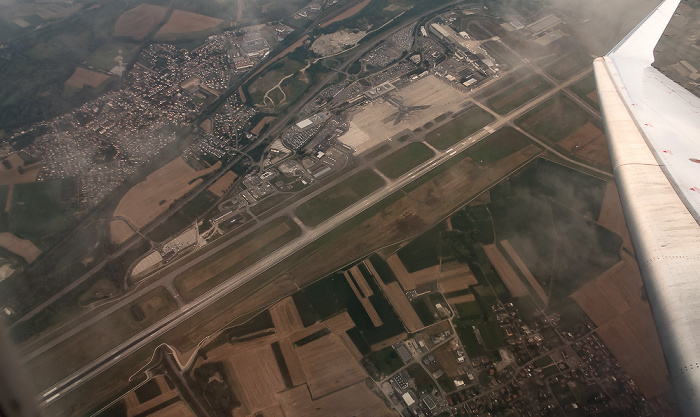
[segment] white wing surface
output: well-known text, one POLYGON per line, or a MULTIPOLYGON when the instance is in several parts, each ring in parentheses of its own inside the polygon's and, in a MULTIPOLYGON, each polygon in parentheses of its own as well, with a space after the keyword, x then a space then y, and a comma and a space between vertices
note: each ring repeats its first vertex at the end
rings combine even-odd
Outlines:
POLYGON ((606 56, 594 62, 596 81, 616 180, 650 304, 680 409, 684 416, 700 416, 700 140, 700 99, 683 88, 652 67, 655 47, 681 0, 666 0, 606 56))

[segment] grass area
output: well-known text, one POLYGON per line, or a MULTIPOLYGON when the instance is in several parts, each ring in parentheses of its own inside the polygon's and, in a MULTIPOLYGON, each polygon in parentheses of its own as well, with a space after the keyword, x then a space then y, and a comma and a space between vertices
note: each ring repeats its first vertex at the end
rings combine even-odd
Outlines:
POLYGON ((573 101, 563 94, 558 94, 542 104, 516 120, 516 124, 529 133, 554 145, 571 134, 588 122, 591 122, 602 130, 597 120, 573 101))
POLYGON ((403 362, 393 348, 390 346, 375 352, 371 353, 362 359, 362 364, 375 381, 378 381, 400 369, 403 365, 403 362))
POLYGON ((206 190, 199 194, 181 208, 166 220, 147 234, 148 238, 158 242, 164 241, 186 228, 193 225, 194 221, 199 217, 203 215, 218 201, 218 197, 210 191, 206 190))
POLYGON ((587 54, 578 52, 574 52, 560 58, 545 68, 545 71, 554 78, 560 81, 564 81, 586 68, 592 66, 593 59, 587 54))
POLYGON ((490 244, 494 242, 494 234, 493 223, 487 205, 483 204, 470 205, 455 213, 451 218, 452 225, 454 229, 466 232, 475 231, 477 239, 481 244, 490 244))
POLYGON ((464 139, 495 120, 495 118, 488 112, 479 107, 473 107, 442 126, 434 130, 426 135, 425 140, 432 146, 440 150, 445 150, 464 139))
POLYGON ((406 369, 409 374, 414 380, 416 385, 416 389, 420 392, 431 392, 436 387, 432 378, 423 368, 420 364, 416 363, 409 365, 406 369))
POLYGON ((86 328, 45 353, 29 361, 25 364, 27 371, 31 376, 37 391, 43 390, 74 372, 84 365, 100 356, 120 343, 155 323, 177 308, 176 303, 164 287, 159 287, 145 294, 129 305, 123 307, 86 328))
POLYGON ((533 74, 521 80, 516 81, 505 88, 500 92, 488 99, 487 104, 489 107, 499 114, 504 115, 509 113, 546 91, 552 87, 550 83, 546 81, 538 75, 533 74))
POLYGON ((185 271, 175 278, 174 285, 183 298, 192 300, 235 275, 277 249, 283 246, 299 236, 300 230, 296 223, 284 216, 269 223, 256 231, 244 237, 208 258, 205 266, 201 265, 196 265, 185 271))
POLYGON ((596 92, 596 87, 595 78, 593 74, 588 75, 571 86, 569 89, 596 110, 600 110, 599 104, 597 100, 593 100, 589 95, 593 95, 592 93, 596 92))
POLYGON ((391 147, 391 146, 387 144, 384 144, 366 154, 365 157, 366 160, 370 160, 374 159, 384 153, 388 151, 391 147))
POLYGON ((330 188, 322 192, 299 206, 296 210, 297 217, 305 224, 312 227, 316 226, 382 187, 385 183, 383 179, 373 171, 367 170, 362 170, 330 188))
POLYGON ((479 303, 475 301, 468 302, 457 304, 454 307, 456 311, 460 318, 469 319, 475 319, 483 316, 483 312, 479 303))
POLYGON ((254 205, 250 207, 250 211, 253 215, 258 216, 278 206, 293 196, 292 194, 284 194, 278 193, 265 198, 254 205))
POLYGON ((484 343, 484 348, 491 350, 495 350, 506 345, 505 334, 499 323, 494 321, 490 321, 488 322, 480 323, 477 327, 484 343))
POLYGON ((47 249, 61 233, 75 224, 76 220, 70 209, 70 200, 75 197, 75 181, 70 180, 53 180, 15 185, 9 213, 9 230, 22 238, 29 239, 41 249, 47 249))
POLYGON ((418 237, 413 240, 408 244, 400 249, 397 254, 401 261, 409 272, 414 272, 437 265, 440 260, 440 255, 439 251, 440 245, 440 234, 447 229, 444 222, 441 222, 418 237))
POLYGON ((394 152, 375 163, 377 167, 383 174, 392 179, 398 178, 410 171, 412 169, 435 156, 434 151, 424 144, 419 142, 413 142, 394 152))
POLYGON ((478 320, 460 319, 453 320, 458 336, 464 347, 466 353, 469 358, 476 358, 485 354, 485 351, 483 347, 479 342, 474 331, 473 326, 481 322, 478 320))
POLYGON ((125 67, 133 60, 136 53, 139 49, 139 44, 123 43, 106 43, 97 48, 87 60, 87 64, 95 68, 105 71, 109 71, 119 65, 115 58, 121 55, 125 67))
POLYGON ((467 149, 465 152, 473 160, 483 166, 488 166, 498 161, 503 158, 519 151, 523 149, 532 143, 526 136, 511 127, 506 126, 491 134, 467 149))
POLYGON ((538 359, 534 362, 534 366, 542 368, 550 365, 554 363, 550 356, 544 356, 544 357, 538 359))

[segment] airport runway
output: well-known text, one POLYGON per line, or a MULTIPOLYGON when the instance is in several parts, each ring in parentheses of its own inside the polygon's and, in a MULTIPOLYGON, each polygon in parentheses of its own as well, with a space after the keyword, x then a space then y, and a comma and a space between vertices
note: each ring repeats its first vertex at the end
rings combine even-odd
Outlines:
MULTIPOLYGON (((592 69, 585 69, 562 83, 555 83, 555 87, 504 116, 500 116, 488 126, 444 152, 438 152, 435 157, 393 181, 388 181, 386 186, 347 208, 315 228, 309 228, 299 237, 198 298, 190 302, 152 326, 129 339, 44 391, 36 399, 44 407, 112 366, 133 352, 145 346, 153 339, 163 334, 257 276, 299 250, 406 185, 418 177, 448 160, 453 156, 524 114, 590 73, 592 69)), ((44 353, 120 308, 132 302, 146 292, 159 286, 171 287, 175 277, 188 268, 201 262, 245 236, 256 231, 258 227, 275 218, 275 216, 243 234, 236 235, 225 243, 212 250, 208 251, 157 281, 143 286, 98 314, 86 320, 24 356, 21 361, 26 362, 44 353)), ((298 201, 291 207, 280 214, 292 212, 300 204, 323 191, 324 187, 298 201)), ((591 170, 591 168, 558 153, 560 157, 591 170)), ((333 183, 341 181, 344 177, 336 179, 333 183)))

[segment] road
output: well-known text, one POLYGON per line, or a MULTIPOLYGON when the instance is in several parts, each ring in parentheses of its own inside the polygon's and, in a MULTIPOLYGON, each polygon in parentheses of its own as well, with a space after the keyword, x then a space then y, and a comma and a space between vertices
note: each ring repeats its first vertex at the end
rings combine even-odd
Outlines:
MULTIPOLYGON (((39 401, 42 405, 47 405, 61 395, 66 394, 117 363, 123 358, 148 344, 152 339, 163 334, 288 257, 394 192, 405 186, 416 178, 445 162, 463 150, 484 138, 491 132, 510 123, 514 119, 524 114, 590 73, 590 69, 581 72, 547 92, 531 100, 506 116, 500 116, 485 129, 481 130, 444 152, 438 152, 435 157, 410 171, 397 180, 387 180, 386 186, 339 213, 315 228, 304 228, 302 235, 287 245, 270 254, 245 270, 196 299, 184 305, 180 309, 101 356, 40 394, 39 401)), ((175 277, 191 266, 204 262, 211 256, 233 244, 239 239, 255 231, 276 217, 272 217, 244 234, 238 235, 212 250, 206 252, 158 280, 143 286, 129 295, 69 330, 62 333, 24 356, 21 361, 26 362, 44 353, 88 327, 132 302, 145 293, 159 286, 171 287, 175 277)), ((316 190, 279 215, 292 212, 300 204, 323 191, 316 190)), ((559 155, 564 159, 579 164, 563 155, 559 155)))

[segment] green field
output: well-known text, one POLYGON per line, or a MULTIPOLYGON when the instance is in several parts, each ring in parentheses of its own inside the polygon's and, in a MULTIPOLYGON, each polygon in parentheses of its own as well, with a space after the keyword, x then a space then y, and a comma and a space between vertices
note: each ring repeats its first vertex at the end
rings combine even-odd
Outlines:
POLYGON ((504 115, 512 111, 551 88, 552 85, 539 76, 534 74, 520 81, 516 81, 497 94, 488 99, 487 104, 489 107, 499 114, 504 115))
POLYGON ((364 170, 356 173, 350 177, 317 195, 299 206, 296 210, 297 217, 305 224, 312 227, 316 226, 382 187, 385 183, 379 175, 372 171, 368 170, 364 170))
POLYGON ((516 124, 529 133, 552 144, 555 144, 569 135, 588 122, 591 122, 599 127, 599 123, 589 113, 584 110, 569 98, 562 94, 558 94, 524 115, 516 119, 516 124))
POLYGON ((9 230, 22 238, 29 239, 41 249, 45 249, 51 245, 52 236, 59 234, 74 224, 76 220, 72 214, 69 205, 75 193, 75 182, 71 180, 51 180, 46 181, 15 185, 9 212, 9 230), (40 223, 37 219, 41 219, 40 223))
POLYGON ((296 223, 285 217, 280 217, 271 222, 252 233, 244 237, 208 258, 205 265, 196 265, 183 272, 175 278, 174 285, 180 295, 187 299, 194 299, 219 284, 230 278, 274 251, 290 242, 300 235, 300 230, 296 223), (288 230, 281 232, 277 232, 283 228, 286 223, 288 230))
POLYGON ((256 216, 258 216, 276 207, 285 201, 292 197, 292 194, 278 193, 265 198, 249 208, 251 213, 256 216))
POLYGON ((519 151, 533 143, 527 137, 512 127, 506 126, 493 133, 470 147, 464 152, 475 162, 483 166, 488 166, 498 161, 503 158, 519 151))
POLYGON ((482 317, 483 313, 481 307, 479 303, 475 301, 468 302, 457 304, 454 307, 459 317, 467 319, 474 319, 482 317))
POLYGON ((562 81, 566 80, 577 73, 588 67, 591 67, 593 59, 588 54, 577 52, 575 52, 560 58, 545 68, 546 72, 557 80, 562 81))
POLYGON ((446 226, 443 221, 435 226, 419 236, 397 251, 397 255, 406 268, 408 272, 412 273, 427 268, 438 265, 440 261, 440 234, 446 230, 446 226))
POLYGON ((596 91, 596 86, 594 74, 590 74, 574 84, 569 88, 572 92, 578 96, 588 104, 592 106, 594 109, 599 110, 599 106, 598 102, 594 100, 588 95, 596 91))
POLYGON ((397 179, 422 163, 432 158, 436 154, 429 147, 422 143, 418 142, 413 142, 396 151, 385 157, 377 162, 376 166, 383 174, 392 179, 397 179))
POLYGON ((390 346, 381 350, 371 353, 362 359, 362 364, 373 379, 378 381, 384 377, 393 373, 399 369, 404 365, 403 362, 393 348, 390 346))
POLYGON ((425 138, 430 145, 440 150, 445 150, 464 139, 468 137, 480 129, 494 121, 495 118, 489 113, 479 107, 474 107, 442 126, 428 133, 425 138))

